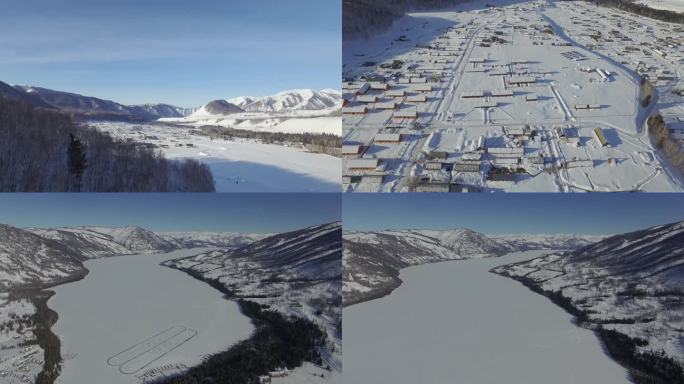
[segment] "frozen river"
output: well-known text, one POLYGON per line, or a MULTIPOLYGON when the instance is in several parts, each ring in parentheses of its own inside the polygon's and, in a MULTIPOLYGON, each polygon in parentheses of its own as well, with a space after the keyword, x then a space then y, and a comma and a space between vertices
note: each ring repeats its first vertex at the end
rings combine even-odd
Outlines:
POLYGON ((249 336, 253 328, 248 318, 242 315, 236 303, 223 298, 222 293, 182 272, 158 265, 165 260, 194 254, 200 251, 185 250, 164 254, 124 256, 87 261, 85 266, 91 271, 83 280, 53 288, 56 293, 47 304, 60 315, 52 331, 62 339, 63 370, 58 382, 66 384, 119 383, 139 383, 145 375, 153 375, 160 370, 168 373, 178 366, 197 364, 204 355, 220 351, 249 336))
POLYGON ((402 285, 389 296, 349 307, 343 310, 344 326, 344 381, 351 383, 380 384, 451 383, 482 384, 486 383, 539 384, 628 383, 626 371, 608 357, 594 334, 573 324, 571 316, 544 297, 531 291, 517 281, 487 272, 491 267, 532 258, 542 251, 511 254, 498 258, 445 262, 408 268, 401 272, 402 285))

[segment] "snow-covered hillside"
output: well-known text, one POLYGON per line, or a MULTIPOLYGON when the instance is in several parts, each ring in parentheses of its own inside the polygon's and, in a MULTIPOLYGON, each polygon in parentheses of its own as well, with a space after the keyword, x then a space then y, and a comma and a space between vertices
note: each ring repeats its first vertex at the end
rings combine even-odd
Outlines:
POLYGON ((86 274, 87 270, 82 265, 83 256, 64 245, 56 241, 45 238, 25 230, 5 225, 0 225, 0 291, 23 287, 41 287, 66 281, 86 274))
POLYGON ((403 268, 414 265, 450 260, 500 256, 504 254, 519 251, 546 249, 568 249, 591 243, 598 238, 569 235, 525 235, 489 236, 466 229, 452 230, 394 230, 374 232, 348 232, 344 234, 343 266, 343 288, 344 306, 381 297, 388 294, 402 283, 399 277, 399 271, 403 268))
POLYGON ((663 352, 684 364, 683 336, 684 322, 682 311, 684 304, 684 221, 610 237, 597 243, 568 252, 551 254, 529 261, 495 268, 493 272, 517 279, 541 293, 563 297, 574 311, 583 325, 619 332, 636 340, 645 340, 637 343, 637 351, 663 352))
MULTIPOLYGON (((270 236, 246 246, 231 250, 218 250, 206 252, 195 256, 167 261, 162 265, 183 270, 201 279, 224 287, 233 298, 241 298, 267 305, 273 309, 289 315, 304 317, 324 327, 335 346, 332 350, 341 351, 341 275, 342 271, 341 256, 342 229, 340 222, 336 222, 270 236)), ((332 367, 340 367, 338 353, 330 354, 331 346, 327 346, 322 352, 332 367)))
POLYGON ((42 237, 57 241, 86 258, 94 258, 130 254, 157 252, 163 252, 178 248, 177 245, 162 238, 150 231, 137 227, 110 228, 106 227, 75 227, 73 228, 60 228, 50 229, 32 228, 28 230, 42 237))

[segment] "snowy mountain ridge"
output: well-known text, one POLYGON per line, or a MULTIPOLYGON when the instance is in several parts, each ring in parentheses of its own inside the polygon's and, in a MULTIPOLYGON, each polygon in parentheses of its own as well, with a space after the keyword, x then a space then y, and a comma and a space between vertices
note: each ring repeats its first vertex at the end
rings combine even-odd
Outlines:
POLYGON ((316 111, 341 107, 342 96, 340 91, 329 89, 318 91, 310 89, 294 89, 280 92, 272 96, 256 97, 244 96, 228 99, 226 101, 237 106, 246 112, 279 113, 294 111, 316 111))
POLYGON ((170 123, 195 127, 214 126, 259 132, 304 133, 323 133, 341 136, 342 131, 341 116, 342 97, 341 91, 328 89, 319 91, 308 89, 287 90, 271 96, 261 97, 243 96, 222 100, 214 100, 202 106, 188 116, 172 118, 160 118, 160 122, 170 123))
POLYGON ((161 118, 183 117, 189 115, 194 110, 165 104, 124 105, 113 101, 67 92, 32 86, 18 85, 11 87, 20 94, 14 98, 20 97, 38 106, 50 106, 66 112, 77 114, 90 119, 119 120, 155 120, 161 118))
POLYGON ((453 229, 449 230, 390 230, 370 232, 358 232, 352 231, 344 233, 343 264, 343 290, 344 306, 384 296, 400 285, 399 272, 402 268, 415 265, 442 261, 486 257, 494 257, 513 252, 544 249, 574 249, 597 240, 596 236, 550 235, 537 235, 531 238, 524 235, 517 236, 509 235, 490 236, 467 229, 453 229))
POLYGON ((23 287, 41 287, 67 281, 85 275, 88 271, 82 266, 83 256, 72 249, 54 240, 42 237, 29 231, 5 225, 0 224, 0 291, 23 287))
POLYGON ((95 258, 128 254, 164 252, 177 248, 177 246, 152 232, 138 227, 130 227, 117 228, 101 227, 78 227, 47 229, 33 228, 26 229, 42 237, 57 241, 87 258, 95 258))
POLYGON ((89 259, 126 255, 168 252, 176 249, 206 247, 229 249, 249 244, 268 235, 258 234, 228 233, 178 232, 159 234, 136 226, 120 227, 94 227, 32 228, 17 228, 7 225, 0 225, 0 291, 13 288, 30 287, 41 287, 55 284, 84 276, 87 272, 82 262, 89 259))

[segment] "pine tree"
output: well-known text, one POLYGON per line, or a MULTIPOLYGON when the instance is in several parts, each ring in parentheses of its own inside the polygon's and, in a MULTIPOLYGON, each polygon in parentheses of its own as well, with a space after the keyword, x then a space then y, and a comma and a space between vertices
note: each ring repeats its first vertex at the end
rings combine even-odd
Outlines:
POLYGON ((67 150, 69 171, 73 181, 73 189, 80 192, 82 176, 87 167, 87 163, 85 149, 80 140, 70 133, 70 142, 67 150))

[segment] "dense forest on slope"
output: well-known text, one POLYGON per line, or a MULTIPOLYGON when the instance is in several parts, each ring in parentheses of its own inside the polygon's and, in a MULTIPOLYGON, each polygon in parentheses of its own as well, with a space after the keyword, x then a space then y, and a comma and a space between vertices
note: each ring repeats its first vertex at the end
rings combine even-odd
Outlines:
POLYGON ((260 384, 259 377, 280 368, 294 369, 306 361, 323 364, 318 349, 325 343, 326 335, 313 323, 305 319, 294 317, 287 317, 280 313, 269 309, 257 303, 241 299, 238 302, 243 313, 252 319, 256 329, 250 338, 235 345, 223 352, 214 355, 206 359, 199 365, 171 378, 161 378, 153 383, 158 384, 185 384, 208 383, 239 384, 260 384))
POLYGON ((594 3, 601 6, 609 7, 636 14, 642 16, 667 22, 674 23, 684 24, 684 13, 667 10, 651 8, 644 4, 637 3, 629 0, 590 0, 594 3))
POLYGON ((343 36, 345 39, 350 38, 366 38, 375 33, 381 32, 390 27, 394 21, 410 10, 419 10, 438 9, 457 4, 466 2, 469 0, 343 0, 343 36))
POLYGON ((53 110, 35 107, 21 100, 12 100, 0 97, 0 192, 149 192, 209 192, 214 190, 214 182, 208 167, 194 160, 172 161, 163 158, 161 154, 138 144, 116 140, 109 135, 88 127, 74 123, 70 116, 53 110))
MULTIPOLYGON (((343 38, 367 38, 376 33, 381 33, 390 27, 394 21, 409 11, 438 9, 470 1, 468 0, 343 0, 343 38)), ((631 0, 588 0, 597 5, 614 8, 647 17, 668 22, 684 24, 684 13, 651 8, 646 5, 637 3, 631 0)), ((490 6, 486 1, 481 1, 482 7, 490 6)), ((496 1, 491 4, 496 5, 496 1)))

